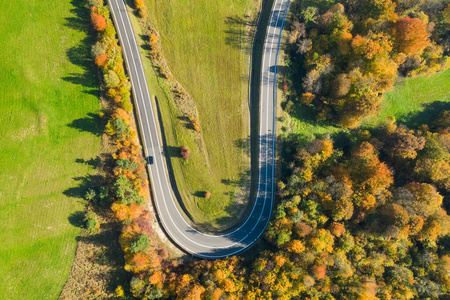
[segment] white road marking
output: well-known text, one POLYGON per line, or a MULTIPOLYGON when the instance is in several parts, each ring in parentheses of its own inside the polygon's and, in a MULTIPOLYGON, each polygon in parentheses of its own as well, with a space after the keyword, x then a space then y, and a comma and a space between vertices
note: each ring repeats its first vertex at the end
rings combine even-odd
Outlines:
MULTIPOLYGON (((168 191, 170 203, 178 215, 177 221, 182 219, 186 230, 207 238, 215 239, 221 239, 223 243, 223 238, 240 232, 250 220, 259 202, 263 201, 261 212, 258 218, 260 221, 266 207, 268 187, 270 182, 270 212, 273 205, 273 185, 275 145, 274 138, 275 130, 273 130, 271 140, 267 140, 270 130, 267 122, 264 131, 262 120, 264 103, 266 107, 266 120, 269 120, 270 90, 270 66, 265 71, 266 44, 271 33, 269 61, 271 61, 275 38, 278 37, 275 60, 273 82, 273 117, 272 128, 275 129, 275 120, 276 64, 284 21, 289 2, 286 0, 284 12, 282 0, 276 0, 273 5, 264 43, 261 77, 261 90, 263 89, 264 73, 267 72, 267 92, 266 99, 260 98, 260 105, 259 156, 259 173, 257 195, 251 213, 241 226, 229 233, 220 235, 211 235, 203 233, 190 226, 180 212, 173 197, 168 179, 164 180, 166 191, 168 191), (263 164, 265 167, 264 194, 261 190, 261 170, 263 164), (276 35, 280 14, 283 17, 279 35, 276 35), (271 159, 272 178, 267 177, 270 157, 271 159), (269 155, 269 146, 272 142, 272 155, 269 155), (274 23, 275 10, 278 13, 274 23), (265 142, 261 143, 263 133, 265 142), (277 6, 281 7, 277 11, 277 6), (263 193, 263 198, 259 195, 263 193)), ((127 14, 125 4, 123 9, 119 9, 120 4, 113 0, 109 0, 114 19, 118 21, 115 17, 113 2, 117 4, 121 23, 126 39, 122 39, 121 30, 117 30, 122 43, 126 43, 130 50, 131 64, 125 55, 125 59, 129 68, 133 67, 138 80, 132 80, 134 75, 130 72, 130 77, 133 87, 133 94, 136 101, 136 107, 141 106, 136 95, 138 90, 141 97, 145 118, 141 117, 141 109, 137 109, 142 127, 144 120, 150 125, 150 121, 147 112, 147 104, 150 104, 150 114, 155 117, 141 61, 134 34, 131 34, 138 55, 137 59, 135 59, 126 27, 121 11, 127 14), (137 63, 139 63, 140 71, 144 78, 144 91, 140 81, 137 63), (144 93, 149 101, 145 103, 144 93), (136 81, 139 88, 134 88, 136 81)), ((156 135, 156 141, 158 148, 154 147, 153 141, 150 137, 150 145, 153 150, 158 149, 158 153, 155 157, 155 167, 148 166, 151 179, 153 183, 156 176, 161 197, 155 200, 157 211, 161 211, 160 201, 164 201, 164 207, 171 223, 183 238, 195 245, 210 249, 227 249, 239 244, 251 235, 260 222, 256 222, 252 229, 239 241, 223 246, 217 246, 205 245, 193 240, 182 231, 176 224, 170 212, 162 183, 161 176, 166 177, 167 172, 162 156, 159 152, 161 148, 158 132, 156 135), (162 169, 157 167, 161 163, 162 169), (149 169, 155 169, 155 173, 149 169), (163 175, 159 174, 163 170, 163 175)), ((262 234, 270 219, 269 215, 259 235, 248 244, 240 245, 238 250, 224 254, 211 255, 192 250, 189 246, 180 242, 175 236, 164 219, 164 215, 160 213, 160 219, 167 233, 180 247, 197 256, 205 258, 217 258, 235 254, 243 251, 252 245, 262 234)), ((144 144, 144 153, 148 155, 147 144, 145 137, 145 129, 141 127, 144 144)), ((155 118, 153 116, 153 129, 157 130, 155 118)), ((127 26, 131 27, 130 20, 126 14, 127 26)), ((158 191, 154 189, 155 198, 157 197, 158 191)), ((147 127, 149 135, 152 131, 147 127)), ((124 49, 125 54, 125 45, 122 45, 124 49)))

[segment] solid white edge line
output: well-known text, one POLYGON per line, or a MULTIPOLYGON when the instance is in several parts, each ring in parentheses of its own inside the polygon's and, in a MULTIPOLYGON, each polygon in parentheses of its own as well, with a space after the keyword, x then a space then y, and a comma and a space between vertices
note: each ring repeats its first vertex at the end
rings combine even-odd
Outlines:
MULTIPOLYGON (((229 235, 238 231, 250 220, 251 214, 244 223, 237 229, 229 233, 222 235, 210 235, 202 233, 198 231, 187 223, 185 219, 181 215, 179 211, 177 206, 175 205, 176 210, 185 223, 192 229, 196 232, 202 235, 207 237, 211 237, 215 238, 222 237, 229 235)), ((200 256, 207 258, 215 258, 222 257, 235 254, 243 251, 252 245, 260 236, 263 232, 255 239, 248 245, 232 253, 224 255, 206 255, 198 253, 189 249, 184 249, 195 255, 200 256)), ((250 232, 239 241, 231 245, 227 245, 226 247, 212 247, 200 244, 193 241, 189 238, 182 232, 176 227, 177 230, 188 240, 195 244, 203 246, 209 248, 222 249, 226 249, 231 247, 241 242, 249 236, 260 223, 261 222, 257 222, 250 232)), ((267 186, 270 181, 271 185, 271 208, 273 203, 273 178, 269 181, 267 177, 268 167, 268 161, 267 157, 268 155, 267 146, 265 152, 266 176, 265 178, 266 184, 264 193, 266 197, 263 198, 267 200, 267 186)), ((275 38, 276 34, 276 26, 278 23, 281 9, 278 13, 277 19, 273 26, 273 32, 269 60, 270 62, 272 56, 273 48, 273 42, 275 38)), ((128 46, 130 50, 130 54, 133 58, 132 60, 136 75, 139 79, 137 68, 134 59, 133 50, 129 42, 128 37, 126 30, 123 31, 127 37, 128 46)), ((273 153, 271 161, 272 161, 272 177, 274 173, 274 163, 273 165, 274 157, 274 137, 275 123, 273 118, 272 137, 272 146, 273 153)), ((260 122, 260 134, 259 138, 260 142, 260 149, 259 153, 260 157, 259 168, 259 172, 261 172, 261 159, 262 161, 261 152, 261 144, 262 122, 260 122)), ((261 180, 261 176, 259 176, 258 185, 257 199, 253 207, 252 212, 253 212, 256 206, 259 197, 261 180)), ((273 20, 273 18, 276 6, 278 4, 278 0, 276 0, 272 8, 271 16, 269 22, 273 20)), ((145 103, 145 101, 141 101, 145 108, 144 110, 146 122, 150 124, 145 103)), ((167 225, 164 226, 172 238, 183 248, 185 248, 170 232, 167 227, 167 225)), ((268 86, 267 90, 270 91, 270 68, 267 73, 268 75, 267 82, 268 80, 268 86)), ((146 98, 143 97, 142 90, 140 80, 138 80, 139 90, 142 97, 142 100, 146 98)), ((288 0, 283 16, 282 22, 284 25, 284 20, 288 6, 289 2, 288 0)), ((162 192, 162 185, 159 171, 157 176, 161 190, 162 192)), ((274 72, 274 95, 276 90, 275 88, 276 82, 276 72, 274 72)), ((266 200, 264 203, 260 216, 258 220, 260 220, 265 208, 266 200)), ((264 45, 266 45, 267 38, 270 32, 270 28, 266 33, 266 37, 264 41, 264 45)), ((144 146, 144 150, 145 152, 147 144, 143 132, 144 146)), ((141 63, 142 75, 143 73, 142 64, 138 48, 138 59, 141 63)), ((281 25, 280 29, 279 40, 281 40, 281 36, 283 28, 281 25)), ((160 156, 161 165, 162 165, 165 172, 165 165, 160 156)), ((121 14, 119 8, 119 15, 121 19, 123 25, 125 25, 121 14)), ((150 95, 148 93, 148 89, 147 85, 145 91, 147 92, 148 98, 151 101, 150 95)), ((155 149, 153 143, 152 139, 149 140, 153 149, 155 149)), ((159 139, 157 139, 158 145, 159 151, 161 147, 159 143, 159 139)), ((131 29, 131 24, 128 17, 126 18, 129 24, 131 29)), ((150 109, 153 114, 153 109, 150 101, 150 109)), ((263 51, 263 57, 265 58, 266 51, 263 51)), ((156 129, 155 119, 153 117, 153 122, 156 129)), ((125 57, 128 65, 131 66, 128 61, 127 57, 125 57)), ((265 62, 263 58, 263 66, 261 70, 263 70, 265 62)), ((174 223, 170 213, 168 213, 171 220, 174 223)), ((166 211, 169 212, 167 205, 165 205, 166 211)), ((135 89, 133 89, 133 93, 136 98, 135 89)), ((264 228, 266 227, 268 222, 270 218, 269 217, 264 228)), ((278 42, 277 51, 278 55, 279 44, 278 42)), ((152 179, 154 173, 150 172, 152 179)), ((127 13, 126 7, 124 7, 125 13, 127 13)), ((277 61, 277 54, 275 60, 275 65, 277 61)), ((261 75, 261 83, 263 82, 263 78, 261 75)), ((263 104, 261 100, 260 101, 261 108, 263 104)), ((121 35, 119 28, 118 30, 118 34, 121 35)), ((266 113, 268 120, 268 109, 266 113)), ((266 98, 269 100, 269 93, 266 98)), ((171 199, 173 202, 172 194, 171 192, 171 199)), ((133 76, 130 71, 130 77, 133 76)), ((165 194, 161 193, 164 198, 165 201, 164 195, 165 194)), ((110 10, 114 11, 114 7, 110 10)), ((134 34, 132 39, 135 39, 134 34)), ((163 217, 161 220, 164 223, 163 217)), ((171 191, 170 187, 167 189, 171 191)), ((282 2, 280 6, 283 6, 282 2)), ((145 79, 145 73, 143 78, 145 79)), ((274 104, 277 101, 273 101, 274 104)), ((132 85, 134 85, 133 82, 132 80, 132 85)), ((144 81, 146 86, 145 80, 144 81)), ((112 0, 109 1, 112 2, 112 0)))

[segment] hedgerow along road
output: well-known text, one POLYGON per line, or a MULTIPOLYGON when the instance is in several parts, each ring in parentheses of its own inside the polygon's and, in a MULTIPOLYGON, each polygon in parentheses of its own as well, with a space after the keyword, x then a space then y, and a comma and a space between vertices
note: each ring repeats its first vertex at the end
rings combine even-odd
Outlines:
POLYGON ((270 219, 273 203, 274 178, 275 131, 276 86, 277 62, 285 18, 289 4, 289 0, 275 0, 273 4, 264 43, 262 61, 259 104, 258 181, 255 201, 249 214, 239 227, 228 233, 215 235, 203 233, 190 225, 177 204, 170 181, 168 170, 164 158, 161 136, 157 124, 157 114, 152 104, 137 43, 132 28, 125 4, 122 0, 108 0, 124 55, 126 65, 132 86, 132 92, 135 103, 145 156, 153 156, 153 164, 148 164, 149 173, 154 202, 160 222, 166 233, 180 248, 197 257, 211 259, 224 257, 241 253, 252 246, 263 233, 270 219))

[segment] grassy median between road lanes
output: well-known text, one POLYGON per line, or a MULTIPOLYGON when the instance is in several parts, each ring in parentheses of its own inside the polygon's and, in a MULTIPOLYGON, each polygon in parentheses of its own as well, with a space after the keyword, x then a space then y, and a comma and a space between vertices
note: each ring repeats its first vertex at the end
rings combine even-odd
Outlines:
POLYGON ((0 39, 2 43, 0 71, 0 217, 2 228, 0 232, 0 299, 56 299, 61 291, 71 269, 79 232, 77 212, 84 210, 84 204, 79 197, 83 195, 86 176, 93 173, 93 164, 100 148, 98 120, 98 82, 89 53, 91 42, 87 34, 89 26, 88 12, 80 4, 81 0, 65 1, 40 1, 19 0, 15 1, 3 1, 0 13, 0 39))
MULTIPOLYGON (((254 29, 251 24, 259 5, 250 1, 223 1, 219 3, 204 1, 194 3, 184 0, 178 0, 172 3, 151 0, 147 2, 152 22, 160 34, 164 54, 174 76, 194 99, 199 116, 201 130, 199 134, 188 128, 185 116, 180 112, 171 96, 172 92, 155 75, 151 69, 149 59, 144 60, 151 93, 158 96, 159 106, 175 179, 182 201, 193 221, 202 228, 211 230, 223 229, 235 223, 248 202, 250 179, 249 136, 250 132, 248 83, 249 61, 251 49, 249 31, 254 29), (187 146, 191 151, 191 158, 186 162, 180 157, 179 146, 187 146), (211 191, 211 198, 207 199, 203 197, 205 191, 211 191)), ((148 57, 149 51, 142 50, 143 54, 148 57)), ((134 26, 137 31, 138 24, 135 20, 134 26)))

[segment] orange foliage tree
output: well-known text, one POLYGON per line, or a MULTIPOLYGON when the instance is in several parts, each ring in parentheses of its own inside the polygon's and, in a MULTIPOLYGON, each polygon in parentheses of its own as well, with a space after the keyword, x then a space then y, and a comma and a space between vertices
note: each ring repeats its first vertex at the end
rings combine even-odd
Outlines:
POLYGON ((106 29, 107 25, 105 17, 94 12, 92 12, 91 15, 91 21, 93 26, 96 31, 102 31, 106 29))
POLYGON ((108 58, 108 56, 105 52, 105 54, 100 54, 95 57, 95 64, 100 67, 104 66, 107 62, 108 58))
POLYGON ((406 54, 414 55, 425 48, 427 46, 431 44, 429 38, 430 34, 427 30, 426 25, 424 22, 417 18, 412 18, 408 16, 405 16, 394 24, 395 37, 396 41, 397 50, 406 54))
POLYGON ((323 266, 312 265, 311 272, 314 277, 318 280, 324 279, 326 276, 326 268, 323 266))

